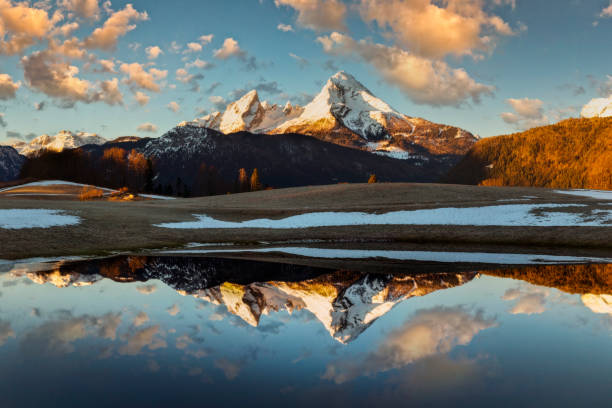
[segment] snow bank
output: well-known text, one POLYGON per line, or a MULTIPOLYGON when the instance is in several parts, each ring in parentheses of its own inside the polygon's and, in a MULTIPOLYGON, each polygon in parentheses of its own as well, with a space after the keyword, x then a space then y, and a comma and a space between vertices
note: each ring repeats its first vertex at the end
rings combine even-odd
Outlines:
POLYGON ((554 192, 562 194, 572 195, 591 198, 602 200, 607 200, 612 201, 612 191, 600 190, 581 190, 558 190, 554 192))
POLYGON ((174 200, 177 198, 173 197, 165 196, 146 194, 137 194, 141 197, 153 199, 162 200, 174 200))
POLYGON ((195 254, 226 253, 249 252, 262 253, 279 252, 294 255, 315 258, 338 259, 354 259, 383 258, 396 260, 425 261, 431 261, 449 263, 459 262, 466 263, 511 264, 550 264, 573 263, 585 263, 589 262, 612 263, 612 258, 590 258, 580 257, 525 254, 483 253, 461 252, 408 251, 331 249, 298 247, 277 247, 275 248, 241 249, 218 250, 202 249, 193 249, 165 251, 165 253, 182 254, 195 254))
POLYGON ((46 228, 50 227, 75 225, 79 223, 81 219, 77 216, 69 215, 60 210, 40 209, 0 209, 0 228, 7 229, 42 228, 46 228))
MULTIPOLYGON (((57 180, 44 180, 10 187, 2 189, 0 189, 0 193, 26 187, 45 186, 60 185, 64 185, 82 187, 90 186, 90 185, 71 182, 67 181, 57 180)), ((139 196, 152 199, 163 200, 174 200, 175 197, 162 196, 158 195, 146 194, 139 194, 139 196)), ((41 194, 33 193, 20 193, 11 195, 44 195, 48 196, 65 195, 71 195, 69 194, 59 194, 39 193, 41 194)), ((94 186, 96 188, 104 191, 108 193, 112 193, 118 191, 116 190, 102 187, 94 186)))
POLYGON ((558 211, 579 207, 586 207, 582 205, 540 204, 515 204, 482 207, 429 209, 408 211, 399 211, 380 214, 372 214, 360 212, 316 212, 303 214, 277 220, 265 219, 257 219, 240 222, 223 221, 215 219, 205 215, 194 215, 198 220, 194 221, 158 224, 156 226, 166 228, 189 229, 204 229, 221 228, 227 229, 240 228, 259 228, 288 229, 318 227, 369 225, 447 225, 470 226, 526 226, 549 227, 582 226, 598 227, 605 226, 612 226, 612 210, 598 210, 586 219, 583 214, 563 212, 558 211), (537 210, 543 211, 540 215, 533 214, 537 210))

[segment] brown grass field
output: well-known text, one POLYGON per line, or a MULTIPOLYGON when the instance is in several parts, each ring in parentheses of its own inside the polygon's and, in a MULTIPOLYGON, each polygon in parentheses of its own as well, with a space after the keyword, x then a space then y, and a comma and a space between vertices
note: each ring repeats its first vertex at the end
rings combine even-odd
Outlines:
POLYGON ((520 227, 426 226, 366 226, 332 227, 283 230, 259 229, 210 229, 188 230, 158 228, 153 224, 194 220, 192 214, 205 214, 224 220, 244 220, 263 217, 280 218, 312 211, 349 211, 380 212, 446 207, 469 207, 505 204, 502 200, 522 199, 521 203, 576 203, 587 205, 571 211, 588 211, 600 208, 610 209, 610 202, 561 194, 545 189, 462 186, 454 185, 381 183, 377 184, 344 184, 272 190, 241 194, 173 200, 147 200, 127 202, 97 201, 79 201, 80 187, 52 186, 12 190, 0 193, 0 209, 23 209, 34 208, 59 209, 83 218, 81 224, 74 226, 12 230, 0 229, 0 259, 14 259, 43 256, 102 255, 116 251, 127 252, 178 247, 192 242, 254 244, 261 242, 276 243, 289 241, 320 240, 342 246, 351 247, 359 243, 371 243, 386 248, 399 246, 426 249, 488 250, 514 252, 540 252, 570 255, 590 254, 607 255, 612 254, 612 227, 566 227, 562 228, 520 227))

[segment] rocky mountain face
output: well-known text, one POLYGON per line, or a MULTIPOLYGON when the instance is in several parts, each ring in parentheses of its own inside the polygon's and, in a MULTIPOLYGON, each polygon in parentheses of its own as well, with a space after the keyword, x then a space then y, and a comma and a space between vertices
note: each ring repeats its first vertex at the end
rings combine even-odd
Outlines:
POLYGON ((207 258, 163 257, 119 257, 100 261, 57 265, 53 270, 23 273, 32 281, 39 284, 49 283, 61 288, 71 286, 87 286, 105 278, 121 282, 144 282, 150 280, 160 280, 181 294, 191 296, 225 307, 227 311, 252 326, 258 326, 261 316, 280 311, 308 310, 317 318, 334 339, 342 343, 353 341, 377 320, 399 303, 412 297, 423 296, 436 291, 461 285, 470 281, 477 276, 476 272, 431 274, 369 274, 303 266, 250 261, 207 258))
POLYGON ((185 125, 174 128, 159 138, 150 140, 140 151, 153 160, 156 176, 156 182, 163 184, 173 184, 180 176, 181 182, 190 185, 195 183, 200 166, 204 163, 209 167, 213 166, 218 176, 231 184, 236 178, 241 167, 249 171, 257 167, 262 183, 275 187, 286 187, 310 185, 333 184, 340 182, 366 182, 370 174, 376 174, 380 181, 435 181, 440 175, 438 167, 415 160, 398 160, 323 141, 309 136, 295 134, 275 135, 240 132, 227 135, 208 128, 190 125, 185 125))
MULTIPOLYGON (((282 106, 260 101, 257 91, 253 90, 229 105, 224 112, 218 112, 181 124, 155 139, 122 138, 109 142, 95 134, 62 132, 54 136, 42 135, 29 143, 21 142, 13 146, 22 154, 31 156, 43 150, 61 152, 65 150, 79 148, 99 159, 110 146, 136 150, 152 160, 154 188, 166 194, 188 195, 206 195, 233 192, 240 168, 250 172, 257 168, 262 185, 274 187, 289 187, 346 182, 366 182, 371 174, 376 174, 378 180, 384 182, 437 182, 458 162, 478 139, 470 133, 455 127, 437 124, 402 114, 374 95, 351 75, 340 71, 330 78, 317 96, 304 107, 287 104, 282 106)), ((62 163, 62 158, 57 158, 57 163, 62 163)))
POLYGON ((256 90, 252 90, 236 101, 229 104, 224 112, 215 112, 189 122, 183 122, 178 126, 183 126, 188 125, 207 128, 219 131, 226 134, 229 134, 241 131, 248 131, 254 133, 265 133, 273 129, 282 123, 298 116, 303 112, 303 108, 297 106, 293 106, 288 102, 284 107, 266 102, 260 102, 258 94, 256 90))
POLYGON ((445 167, 452 165, 474 145, 478 139, 467 131, 451 126, 436 124, 420 118, 410 117, 400 113, 375 96, 363 85, 347 72, 339 72, 330 78, 317 96, 305 107, 287 105, 283 108, 265 102, 261 103, 255 90, 248 93, 239 100, 230 104, 224 113, 216 112, 190 122, 183 122, 182 125, 206 127, 228 134, 239 131, 248 131, 254 133, 285 134, 304 134, 332 143, 399 159, 417 160, 423 163, 434 161, 445 167))
POLYGON ((13 148, 9 146, 0 146, 0 182, 11 181, 17 179, 23 164, 25 161, 25 157, 21 155, 13 148))
POLYGON ((83 132, 74 133, 69 131, 64 130, 53 136, 44 134, 34 139, 30 142, 17 142, 12 145, 19 153, 26 156, 38 153, 42 150, 47 150, 60 152, 66 149, 72 149, 91 144, 98 145, 102 145, 108 141, 96 134, 83 132))

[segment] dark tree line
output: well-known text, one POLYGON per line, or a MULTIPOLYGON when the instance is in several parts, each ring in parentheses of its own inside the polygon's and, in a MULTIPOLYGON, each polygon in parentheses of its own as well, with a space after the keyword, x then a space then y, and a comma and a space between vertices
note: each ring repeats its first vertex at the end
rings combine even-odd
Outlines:
POLYGON ((89 152, 82 149, 73 149, 60 152, 44 151, 27 159, 22 168, 20 176, 23 179, 57 179, 116 189, 127 187, 130 191, 138 193, 149 193, 185 197, 204 196, 262 190, 264 188, 259 178, 258 170, 254 169, 249 177, 245 169, 240 169, 235 180, 229 181, 222 177, 215 166, 204 163, 187 167, 160 169, 153 160, 133 149, 129 150, 118 147, 111 147, 100 151, 89 152))

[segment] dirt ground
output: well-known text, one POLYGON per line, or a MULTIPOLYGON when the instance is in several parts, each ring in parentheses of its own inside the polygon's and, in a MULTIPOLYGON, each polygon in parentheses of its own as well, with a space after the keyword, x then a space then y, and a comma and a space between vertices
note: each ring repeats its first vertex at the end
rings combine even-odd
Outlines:
POLYGON ((285 189, 210 197, 168 200, 149 200, 129 202, 92 201, 80 202, 73 197, 74 191, 66 191, 64 187, 47 187, 37 195, 15 195, 26 191, 12 190, 0 194, 0 209, 25 209, 32 208, 59 209, 83 218, 78 226, 10 230, 0 228, 0 259, 77 255, 102 255, 116 251, 125 252, 177 247, 190 243, 234 243, 245 244, 299 242, 317 240, 332 242, 337 246, 352 247, 360 243, 376 243, 383 246, 416 246, 426 250, 454 249, 479 251, 532 252, 571 255, 612 255, 612 227, 484 227, 462 226, 368 226, 330 227, 284 230, 256 229, 210 229, 188 230, 158 228, 153 224, 194 220, 193 214, 205 214, 220 219, 234 221, 265 217, 278 218, 313 211, 350 211, 379 212, 445 207, 473 207, 490 205, 540 203, 581 204, 586 206, 574 211, 610 209, 610 202, 556 193, 552 190, 531 188, 507 188, 426 184, 381 183, 377 184, 345 184, 285 189), (57 197, 51 194, 70 194, 57 197))

